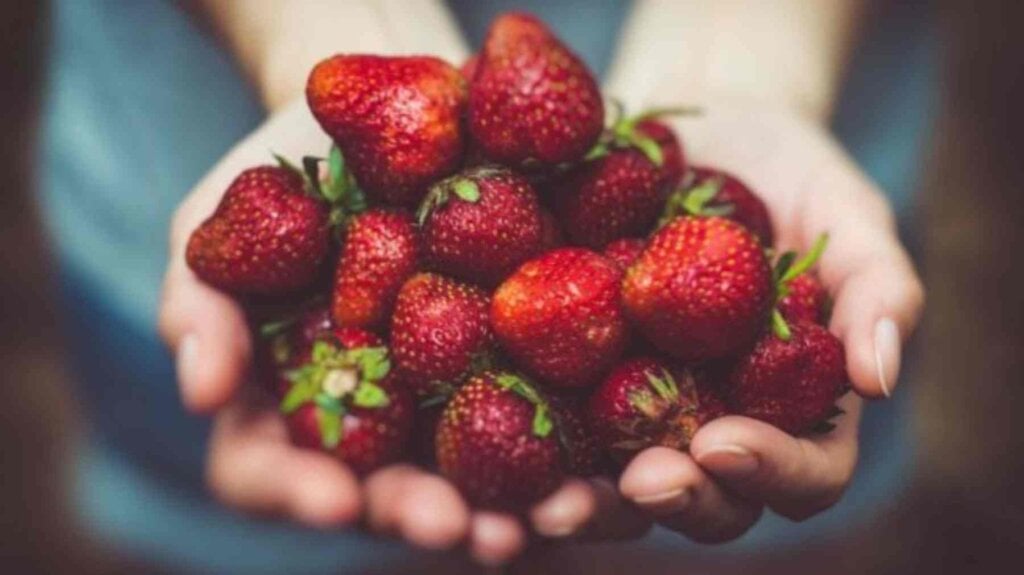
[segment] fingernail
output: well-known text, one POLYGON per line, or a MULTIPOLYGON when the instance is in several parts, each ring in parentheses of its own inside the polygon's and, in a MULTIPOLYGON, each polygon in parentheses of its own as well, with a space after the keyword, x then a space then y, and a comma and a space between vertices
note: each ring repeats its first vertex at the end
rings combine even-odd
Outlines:
POLYGON ((704 451, 697 456, 698 463, 703 467, 709 468, 713 473, 739 479, 747 477, 755 473, 759 466, 759 461, 755 454, 743 447, 736 445, 720 445, 704 451))
POLYGON ((633 498, 634 503, 642 507, 649 508, 656 508, 657 512, 662 513, 677 513, 682 511, 689 506, 691 499, 690 489, 682 488, 649 495, 637 496, 633 498))
POLYGON ((889 318, 883 318, 876 323, 874 330, 874 351, 877 374, 881 389, 886 398, 890 398, 898 376, 900 365, 900 337, 898 328, 895 322, 889 318))
POLYGON ((196 335, 190 333, 183 337, 177 351, 176 366, 184 402, 188 404, 192 389, 196 384, 197 375, 199 367, 199 341, 196 335))

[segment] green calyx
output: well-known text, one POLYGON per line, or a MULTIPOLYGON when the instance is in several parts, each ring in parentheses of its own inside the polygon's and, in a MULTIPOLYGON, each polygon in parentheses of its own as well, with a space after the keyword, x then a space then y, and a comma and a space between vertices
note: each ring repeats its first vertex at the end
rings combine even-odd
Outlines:
POLYGON ((390 372, 391 366, 386 347, 341 349, 331 342, 320 340, 313 345, 311 362, 285 374, 293 384, 279 406, 283 414, 291 414, 303 406, 312 403, 318 408, 316 414, 324 448, 331 449, 338 445, 342 437, 341 422, 346 413, 353 408, 377 409, 387 406, 390 402, 388 394, 378 383, 390 372))
POLYGON ((775 306, 772 311, 771 319, 772 331, 780 340, 787 341, 793 336, 789 326, 777 307, 777 303, 789 294, 789 285, 793 279, 810 270, 817 262, 826 249, 828 241, 828 233, 822 233, 817 239, 809 252, 798 260, 795 252, 789 251, 782 254, 778 259, 773 270, 773 277, 775 288, 775 306))
POLYGON ((585 162, 601 158, 609 154, 612 150, 634 148, 644 154, 654 165, 659 167, 664 164, 664 155, 660 144, 654 139, 637 130, 637 125, 643 121, 657 119, 671 116, 694 115, 701 113, 697 108, 655 108, 634 116, 626 116, 622 103, 617 100, 612 100, 609 105, 610 115, 607 127, 597 141, 584 157, 585 162))
POLYGON ((687 215, 703 217, 722 216, 729 216, 734 210, 734 206, 730 203, 712 203, 718 195, 725 182, 722 177, 712 177, 698 183, 693 182, 693 173, 687 175, 687 177, 679 189, 670 194, 658 225, 660 227, 677 217, 687 215))
POLYGON ((507 172, 502 168, 491 165, 485 165, 468 169, 438 182, 431 187, 417 211, 417 219, 421 226, 429 217, 431 213, 447 203, 453 198, 470 203, 475 203, 479 201, 481 196, 479 182, 484 179, 507 172))
POLYGON ((301 169, 280 155, 273 154, 280 166, 298 174, 303 178, 305 190, 308 195, 326 203, 331 207, 330 220, 331 225, 336 227, 341 225, 347 220, 348 216, 362 212, 367 208, 366 198, 348 167, 341 151, 336 145, 332 145, 326 159, 312 156, 303 157, 301 169), (327 167, 326 174, 321 176, 321 165, 326 162, 327 167))
POLYGON ((537 392, 534 386, 523 377, 505 372, 497 374, 494 378, 499 387, 513 392, 533 404, 535 409, 532 424, 532 431, 535 436, 543 438, 549 436, 555 427, 549 403, 537 392))

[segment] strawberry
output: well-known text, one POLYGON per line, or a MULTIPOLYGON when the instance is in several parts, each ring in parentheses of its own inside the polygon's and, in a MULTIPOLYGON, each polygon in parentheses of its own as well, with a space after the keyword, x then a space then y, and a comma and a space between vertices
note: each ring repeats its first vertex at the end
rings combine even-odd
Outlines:
POLYGON ((337 325, 369 328, 379 328, 386 322, 398 292, 405 280, 415 272, 419 258, 419 233, 410 214, 402 210, 373 209, 352 217, 347 223, 341 252, 336 270, 332 295, 332 315, 337 325))
POLYGON ((520 367, 545 383, 558 387, 581 387, 593 383, 621 354, 626 342, 627 328, 620 303, 619 286, 622 274, 616 264, 599 254, 580 248, 561 248, 546 253, 524 264, 498 288, 493 297, 491 312, 492 325, 500 344, 520 367))
POLYGON ((662 222, 681 215, 710 216, 722 216, 740 223, 752 231, 760 240, 763 246, 772 247, 774 239, 772 223, 767 208, 761 199, 736 177, 723 171, 705 167, 691 167, 686 179, 681 188, 672 194, 666 204, 662 222))
POLYGON ((813 323, 799 322, 790 326, 788 341, 769 331, 758 341, 753 350, 739 358, 724 378, 723 391, 730 409, 736 413, 764 421, 794 435, 813 431, 838 412, 834 404, 847 388, 844 349, 841 341, 824 328, 813 323))
POLYGON ((628 268, 639 256, 642 252, 645 246, 644 240, 637 238, 623 238, 610 243, 603 249, 603 255, 616 263, 624 270, 628 268))
POLYGON ((788 283, 788 293, 778 301, 777 306, 783 317, 790 322, 809 322, 821 325, 825 323, 825 314, 828 296, 825 289, 816 276, 810 273, 804 273, 796 276, 788 283))
POLYGON ((467 281, 490 287, 496 285, 524 262, 542 250, 543 222, 536 194, 527 180, 506 169, 486 166, 468 169, 433 186, 420 209, 424 254, 427 266, 436 271, 467 281))
POLYGON ((479 61, 479 55, 473 54, 466 59, 460 67, 459 71, 467 83, 471 83, 473 80, 477 70, 479 61))
POLYGON ((342 150, 358 183, 370 197, 389 204, 411 207, 418 203, 430 183, 455 171, 460 164, 464 146, 464 139, 460 124, 466 101, 466 82, 455 68, 434 57, 411 56, 336 55, 317 64, 309 76, 306 92, 309 107, 320 125, 342 150))
POLYGON ((420 396, 430 396, 439 388, 451 389, 460 383, 469 373, 474 364, 486 360, 491 350, 493 338, 490 326, 489 313, 490 301, 488 295, 480 289, 431 273, 419 273, 407 280, 399 292, 391 323, 391 340, 393 357, 404 382, 420 396))
POLYGON ((553 197, 555 213, 573 244, 600 249, 611 241, 628 236, 646 236, 653 228, 663 210, 669 189, 678 180, 683 164, 681 144, 668 127, 652 119, 656 115, 677 112, 665 110, 646 113, 636 117, 623 117, 614 123, 588 155, 588 160, 553 181, 548 186, 553 197), (648 136, 645 130, 653 133, 654 137, 648 136))
POLYGON ((387 349, 383 347, 344 348, 331 338, 322 338, 314 343, 309 361, 288 374, 294 383, 281 403, 281 412, 285 414, 290 435, 295 445, 323 450, 336 456, 359 474, 365 474, 402 456, 412 423, 413 407, 411 397, 391 371, 387 349))
POLYGON ((663 446, 685 451, 697 429, 706 422, 725 414, 724 405, 709 385, 692 372, 675 368, 650 357, 639 357, 622 362, 607 377, 590 398, 587 408, 587 416, 597 441, 616 462, 623 464, 638 452, 652 446, 663 446))
POLYGON ((230 184, 214 213, 193 232, 189 239, 186 250, 186 262, 199 278, 219 289, 236 294, 277 295, 296 291, 312 283, 320 273, 330 251, 330 208, 314 191, 308 180, 282 159, 280 167, 262 166, 245 170, 230 184))
POLYGON ((468 105, 468 128, 472 137, 487 157, 499 163, 515 167, 548 168, 583 157, 601 134, 604 117, 603 102, 596 80, 580 59, 572 52, 537 18, 524 13, 507 13, 494 20, 486 36, 469 92, 468 105))
POLYGON ((652 344, 677 359, 692 362, 726 357, 739 352, 753 343, 766 323, 774 300, 771 269, 757 238, 741 225, 720 217, 680 217, 668 223, 653 236, 640 256, 626 272, 622 287, 622 301, 628 316, 652 344))
POLYGON ((549 404, 526 379, 514 374, 505 372, 486 372, 472 378, 457 391, 444 410, 436 435, 436 456, 440 472, 456 485, 472 505, 521 512, 553 491, 560 483, 564 473, 561 450, 549 404))

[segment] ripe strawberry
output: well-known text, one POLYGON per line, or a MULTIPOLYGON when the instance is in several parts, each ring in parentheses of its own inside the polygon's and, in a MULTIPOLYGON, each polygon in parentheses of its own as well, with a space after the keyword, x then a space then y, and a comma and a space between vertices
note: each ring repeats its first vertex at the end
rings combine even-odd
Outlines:
POLYGON ((724 391, 730 408, 737 413, 764 421, 794 435, 810 432, 836 413, 835 402, 846 391, 847 383, 843 343, 824 328, 812 323, 800 322, 790 326, 790 336, 787 341, 770 332, 766 333, 750 352, 740 357, 724 379, 724 391))
POLYGON ((550 395, 548 399, 563 448, 563 461, 566 472, 571 475, 582 477, 588 477, 596 475, 603 471, 604 458, 602 449, 588 423, 585 408, 585 403, 582 398, 570 395, 550 395))
POLYGON ((282 167, 264 166, 245 170, 231 183, 213 214, 192 233, 187 246, 186 257, 188 264, 200 279, 222 290, 238 294, 276 295, 296 291, 313 282, 320 273, 330 250, 330 207, 319 198, 303 175, 282 161, 282 167))
POLYGON ((398 292, 405 280, 415 272, 419 257, 419 234, 411 217, 406 211, 374 209, 352 217, 348 222, 336 271, 332 295, 332 314, 337 325, 368 328, 377 328, 386 322, 398 292))
POLYGON ((485 361, 491 350, 493 338, 490 326, 489 313, 490 301, 488 295, 481 290, 432 273, 420 273, 411 277, 402 287, 397 299, 391 323, 391 340, 393 357, 404 382, 419 396, 430 396, 439 389, 451 389, 461 383, 475 363, 485 361))
POLYGON ((597 441, 616 462, 624 464, 638 452, 652 446, 663 446, 685 451, 699 426, 725 413, 724 406, 710 385, 688 370, 672 369, 666 364, 649 357, 640 357, 625 361, 613 370, 590 398, 587 413, 591 429, 595 432, 597 441))
POLYGON ((419 217, 422 227, 424 255, 427 264, 431 269, 467 281, 490 287, 497 284, 528 259, 541 252, 543 237, 543 222, 536 194, 528 181, 506 169, 488 166, 468 169, 433 186, 420 210, 419 217))
POLYGON ((810 273, 803 273, 793 278, 788 285, 788 293, 778 301, 777 306, 784 319, 794 323, 803 321, 823 325, 825 320, 825 310, 827 302, 827 293, 817 277, 810 273))
POLYGON ((647 339, 658 348, 678 359, 689 362, 721 358, 737 353, 752 344, 765 325, 774 300, 771 269, 758 240, 745 228, 734 222, 718 217, 682 217, 671 221, 654 235, 638 259, 626 272, 622 288, 622 299, 626 312, 647 339))
POLYGON ((468 128, 472 137, 490 159, 509 166, 547 168, 581 158, 596 141, 602 130, 604 110, 601 94, 593 74, 539 19, 523 13, 506 13, 496 19, 488 31, 469 93, 468 128))
POLYGON ((626 341, 627 328, 620 303, 619 288, 622 273, 613 262, 598 254, 581 248, 561 248, 546 253, 524 264, 498 288, 494 295, 491 310, 492 325, 500 343, 518 365, 530 374, 555 387, 581 387, 592 383, 612 365, 623 351, 626 341))
POLYGON ((487 372, 474 377, 457 391, 443 412, 436 439, 436 456, 441 473, 454 483, 473 505, 512 511, 522 511, 553 491, 560 483, 564 473, 557 431, 547 402, 529 382, 514 374, 502 372, 487 372))
POLYGON ((723 171, 711 168, 691 167, 683 186, 669 197, 663 216, 663 221, 682 215, 709 216, 722 216, 742 224, 754 233, 765 247, 772 247, 774 239, 772 223, 767 208, 761 199, 736 177, 723 171))
POLYGON ((464 147, 464 140, 460 124, 466 100, 465 81, 457 69, 434 57, 408 56, 336 55, 321 62, 311 71, 306 88, 308 104, 315 118, 341 149, 358 183, 370 196, 386 203, 411 207, 418 203, 430 183, 455 171, 459 166, 464 147))
POLYGON ((383 347, 362 347, 345 349, 329 339, 319 339, 313 346, 310 361, 289 373, 294 384, 281 402, 281 411, 285 414, 292 441, 300 446, 324 450, 336 456, 359 474, 365 474, 402 456, 411 427, 414 409, 411 398, 391 372, 387 349, 383 347))
POLYGON ((637 238, 623 238, 610 243, 603 249, 603 255, 616 263, 624 270, 628 268, 639 257, 646 245, 644 240, 637 238))
POLYGON ((611 241, 628 236, 646 236, 653 228, 664 208, 668 192, 678 180, 683 164, 681 145, 669 128, 653 119, 652 115, 673 112, 666 110, 617 119, 588 155, 588 160, 553 181, 548 186, 553 196, 555 212, 572 243, 593 248, 601 248, 611 241))

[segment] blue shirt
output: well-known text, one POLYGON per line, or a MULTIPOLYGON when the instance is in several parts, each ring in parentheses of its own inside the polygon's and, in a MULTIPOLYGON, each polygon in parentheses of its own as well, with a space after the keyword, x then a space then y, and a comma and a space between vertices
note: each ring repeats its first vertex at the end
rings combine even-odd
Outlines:
MULTIPOLYGON (((178 399, 172 361, 156 335, 156 318, 170 215, 185 193, 234 143, 258 125, 265 114, 228 56, 171 1, 56 0, 52 14, 49 80, 39 166, 42 205, 60 269, 61 291, 76 388, 91 428, 78 463, 76 500, 88 528, 126 552, 186 572, 234 573, 331 572, 419 560, 403 546, 352 533, 317 533, 274 522, 242 519, 211 501, 203 488, 202 473, 208 422, 185 414, 178 399)), ((889 192, 904 217, 916 182, 914 169, 930 114, 933 68, 930 32, 917 14, 895 6, 896 17, 882 18, 862 48, 840 103, 835 130, 861 164, 889 192)), ((662 531, 634 544, 704 554, 755 552, 765 546, 795 545, 871 518, 897 497, 911 456, 902 401, 897 400, 867 410, 860 470, 844 501, 831 512, 797 526, 769 515, 744 539, 724 548, 698 548, 662 531)), ((492 15, 513 5, 542 14, 598 72, 606 69, 628 3, 611 1, 527 2, 452 0, 451 5, 475 46, 492 15)))

